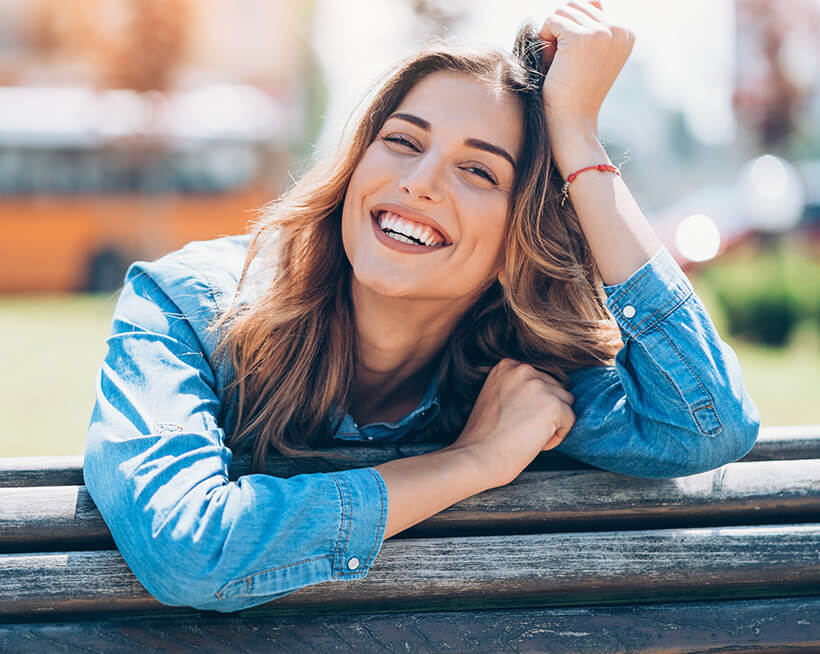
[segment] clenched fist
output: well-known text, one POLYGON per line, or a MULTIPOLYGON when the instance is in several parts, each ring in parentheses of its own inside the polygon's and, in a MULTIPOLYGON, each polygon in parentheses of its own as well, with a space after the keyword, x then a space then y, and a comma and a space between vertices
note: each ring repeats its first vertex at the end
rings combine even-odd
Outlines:
POLYGON ((508 358, 500 361, 490 372, 480 392, 463 431, 451 447, 464 448, 475 455, 486 472, 489 487, 502 486, 515 479, 540 451, 552 449, 560 443, 574 424, 575 416, 571 408, 574 398, 554 377, 529 365, 508 358))
POLYGON ((538 35, 546 43, 542 56, 549 67, 543 86, 543 96, 548 122, 551 127, 557 127, 557 123, 568 125, 590 125, 597 129, 597 119, 603 101, 631 53, 635 40, 634 32, 609 20, 599 1, 569 1, 547 18, 538 35))

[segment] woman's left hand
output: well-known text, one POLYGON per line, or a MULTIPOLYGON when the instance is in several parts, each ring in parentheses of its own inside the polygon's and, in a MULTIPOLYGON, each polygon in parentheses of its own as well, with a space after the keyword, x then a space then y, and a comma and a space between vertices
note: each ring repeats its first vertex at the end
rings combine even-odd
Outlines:
POLYGON ((597 133, 597 121, 600 108, 608 92, 632 51, 635 37, 631 30, 608 21, 599 0, 586 1, 571 1, 548 17, 539 33, 540 38, 548 43, 542 54, 549 67, 543 88, 543 95, 548 122, 552 128, 560 126, 591 128, 597 133))

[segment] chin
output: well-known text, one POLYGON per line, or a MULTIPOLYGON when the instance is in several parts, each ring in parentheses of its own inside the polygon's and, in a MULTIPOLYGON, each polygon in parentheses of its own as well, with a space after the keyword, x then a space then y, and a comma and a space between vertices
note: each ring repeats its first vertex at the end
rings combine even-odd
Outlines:
POLYGON ((361 276, 353 272, 357 282, 363 287, 376 294, 391 297, 411 297, 418 292, 419 286, 408 283, 410 281, 405 277, 397 278, 381 275, 365 275, 361 276))

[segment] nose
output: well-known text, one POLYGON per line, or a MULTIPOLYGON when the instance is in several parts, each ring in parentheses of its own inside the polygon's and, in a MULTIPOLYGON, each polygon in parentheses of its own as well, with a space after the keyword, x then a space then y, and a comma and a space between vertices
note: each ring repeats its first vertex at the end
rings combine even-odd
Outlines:
POLYGON ((417 157, 412 165, 399 180, 401 192, 413 199, 421 199, 436 202, 440 201, 443 196, 440 184, 441 176, 441 167, 435 155, 428 151, 425 156, 417 157))

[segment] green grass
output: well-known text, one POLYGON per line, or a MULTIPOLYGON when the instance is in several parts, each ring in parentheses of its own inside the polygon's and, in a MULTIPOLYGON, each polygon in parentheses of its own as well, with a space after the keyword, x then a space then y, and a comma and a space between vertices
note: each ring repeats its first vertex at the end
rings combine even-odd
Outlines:
POLYGON ((108 334, 116 299, 114 295, 0 297, 0 359, 3 363, 3 373, 0 377, 0 456, 61 455, 82 453, 87 428, 94 402, 94 387, 96 372, 106 352, 105 340, 108 334))
MULTIPOLYGON (((116 299, 115 295, 78 295, 68 296, 0 298, 0 360, 4 366, 0 379, 0 456, 62 455, 82 453, 88 423, 93 405, 96 372, 106 352, 105 344, 116 299)), ((735 341, 726 337, 723 317, 706 288, 693 278, 694 285, 710 312, 720 332, 739 355, 746 387, 760 410, 764 425, 820 424, 820 404, 817 400, 817 390, 820 386, 820 344, 816 330, 808 324, 801 326, 786 348, 776 349, 735 341)))

